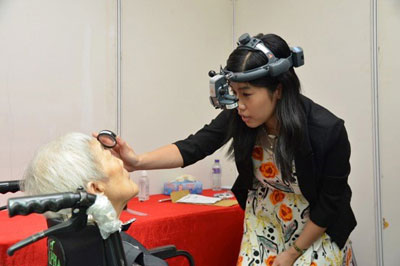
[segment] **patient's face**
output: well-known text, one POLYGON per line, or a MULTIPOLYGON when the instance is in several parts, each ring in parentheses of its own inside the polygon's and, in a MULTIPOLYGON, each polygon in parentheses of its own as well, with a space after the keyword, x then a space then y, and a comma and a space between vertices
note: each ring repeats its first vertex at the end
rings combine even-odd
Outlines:
POLYGON ((102 145, 96 140, 98 139, 93 139, 91 145, 93 154, 96 156, 102 167, 104 172, 108 178, 108 180, 102 183, 105 189, 104 193, 109 199, 117 211, 122 211, 122 209, 125 205, 132 197, 136 196, 138 192, 138 188, 137 184, 132 181, 127 170, 123 167, 123 163, 121 159, 114 157, 108 149, 104 149, 102 145))

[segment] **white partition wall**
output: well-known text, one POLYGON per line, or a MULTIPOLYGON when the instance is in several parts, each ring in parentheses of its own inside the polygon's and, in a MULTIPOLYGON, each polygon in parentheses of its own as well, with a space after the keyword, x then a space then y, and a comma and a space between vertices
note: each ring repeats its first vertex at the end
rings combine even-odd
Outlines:
POLYGON ((353 191, 352 205, 358 222, 356 229, 351 236, 358 265, 376 265, 375 248, 375 234, 372 141, 372 119, 371 60, 371 23, 370 2, 358 0, 354 1, 320 1, 316 0, 299 2, 290 0, 272 1, 255 0, 251 1, 243 0, 236 0, 236 26, 235 31, 238 36, 243 32, 248 32, 252 34, 272 32, 282 36, 291 45, 298 45, 303 47, 305 56, 305 65, 297 70, 304 94, 345 120, 345 122, 352 148, 351 162, 352 170, 349 181, 353 191))
MULTIPOLYGON (((0 180, 21 179, 24 169, 38 147, 44 143, 67 132, 77 131, 89 134, 93 131, 107 128, 116 130, 116 75, 115 70, 116 54, 116 14, 115 1, 103 0, 68 1, 54 0, 11 0, 0 1, 0 129, 1 133, 0 142, 1 149, 0 158, 0 180)), ((0 205, 4 204, 7 197, 15 194, 0 195, 0 205)))
MULTIPOLYGON (((232 47, 232 2, 207 0, 203 1, 192 0, 182 1, 178 0, 164 1, 134 1, 128 0, 122 2, 122 49, 123 53, 122 94, 122 136, 130 143, 137 153, 143 153, 186 137, 195 132, 217 115, 219 111, 214 109, 209 102, 209 78, 207 74, 210 69, 218 70, 220 65, 224 65, 232 47)), ((150 193, 162 193, 163 183, 183 174, 190 174, 202 181, 205 188, 210 188, 210 174, 213 158, 222 159, 223 175, 223 185, 232 185, 237 174, 233 162, 226 161, 223 150, 187 168, 166 170, 149 171, 150 183, 150 193)), ((136 180, 140 173, 136 172, 132 174, 136 180)))

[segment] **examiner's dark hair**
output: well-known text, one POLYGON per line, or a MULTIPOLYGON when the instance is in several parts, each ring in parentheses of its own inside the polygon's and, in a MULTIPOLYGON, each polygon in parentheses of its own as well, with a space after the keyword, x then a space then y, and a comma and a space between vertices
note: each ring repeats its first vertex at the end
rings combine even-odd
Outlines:
MULTIPOLYGON (((288 71, 275 77, 264 77, 248 82, 250 84, 257 87, 264 87, 268 89, 270 96, 277 88, 280 83, 282 88, 281 98, 277 103, 275 112, 278 120, 279 136, 275 150, 275 154, 276 162, 281 172, 283 180, 287 182, 294 181, 292 174, 292 163, 294 159, 294 155, 301 142, 303 137, 304 117, 304 112, 301 106, 300 99, 300 82, 292 66, 288 71)), ((232 143, 228 151, 228 155, 233 156, 238 160, 244 160, 251 155, 258 129, 250 128, 242 121, 239 115, 235 115, 229 126, 230 135, 233 139, 232 143)), ((226 68, 230 71, 237 72, 241 72, 252 69, 266 64, 269 61, 263 52, 236 48, 230 55, 228 59, 226 68)), ((274 34, 259 34, 255 37, 263 41, 266 47, 270 49, 277 58, 285 58, 291 55, 290 49, 285 40, 274 34)))

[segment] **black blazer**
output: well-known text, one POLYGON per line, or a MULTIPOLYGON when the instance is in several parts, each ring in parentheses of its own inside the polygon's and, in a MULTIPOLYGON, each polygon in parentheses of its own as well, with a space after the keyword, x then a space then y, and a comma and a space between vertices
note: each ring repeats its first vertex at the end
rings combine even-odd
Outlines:
MULTIPOLYGON (((350 156, 350 146, 343 121, 321 106, 304 96, 300 96, 307 123, 304 140, 295 154, 295 160, 296 172, 301 192, 310 204, 310 219, 319 226, 327 228, 327 233, 341 249, 356 225, 356 220, 350 205, 350 201, 352 193, 347 181, 350 170, 349 160, 350 156)), ((196 133, 183 140, 175 142, 183 158, 184 166, 192 164, 213 153, 227 142, 228 123, 235 113, 231 110, 224 110, 213 120, 196 133)), ((252 160, 250 156, 244 160, 235 160, 239 174, 232 189, 241 207, 245 208, 248 190, 252 188, 252 181, 254 177, 252 160)), ((254 137, 253 146, 255 142, 254 137)))

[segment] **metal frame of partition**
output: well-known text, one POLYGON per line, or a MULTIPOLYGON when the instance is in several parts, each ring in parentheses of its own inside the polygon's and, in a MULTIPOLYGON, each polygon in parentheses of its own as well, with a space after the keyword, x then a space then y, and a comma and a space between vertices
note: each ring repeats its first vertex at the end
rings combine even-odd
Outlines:
POLYGON ((371 0, 371 34, 372 38, 371 42, 372 44, 371 59, 372 67, 371 65, 372 73, 372 105, 373 115, 372 113, 373 122, 372 126, 373 132, 373 138, 374 182, 375 220, 376 257, 377 265, 382 266, 384 265, 383 256, 383 226, 381 194, 381 166, 380 145, 379 122, 379 90, 378 55, 378 33, 377 29, 378 19, 378 9, 377 4, 378 0, 371 0))
POLYGON ((121 59, 122 55, 122 16, 122 0, 117 0, 116 4, 117 6, 117 44, 116 42, 117 50, 117 55, 116 53, 117 59, 116 73, 117 89, 117 135, 121 136, 122 132, 121 131, 121 123, 122 101, 121 103, 122 97, 122 73, 121 69, 122 65, 121 59))
POLYGON ((232 49, 235 49, 236 47, 236 40, 237 42, 236 34, 236 30, 235 32, 236 26, 235 22, 236 20, 236 5, 235 7, 236 0, 232 0, 232 49))

